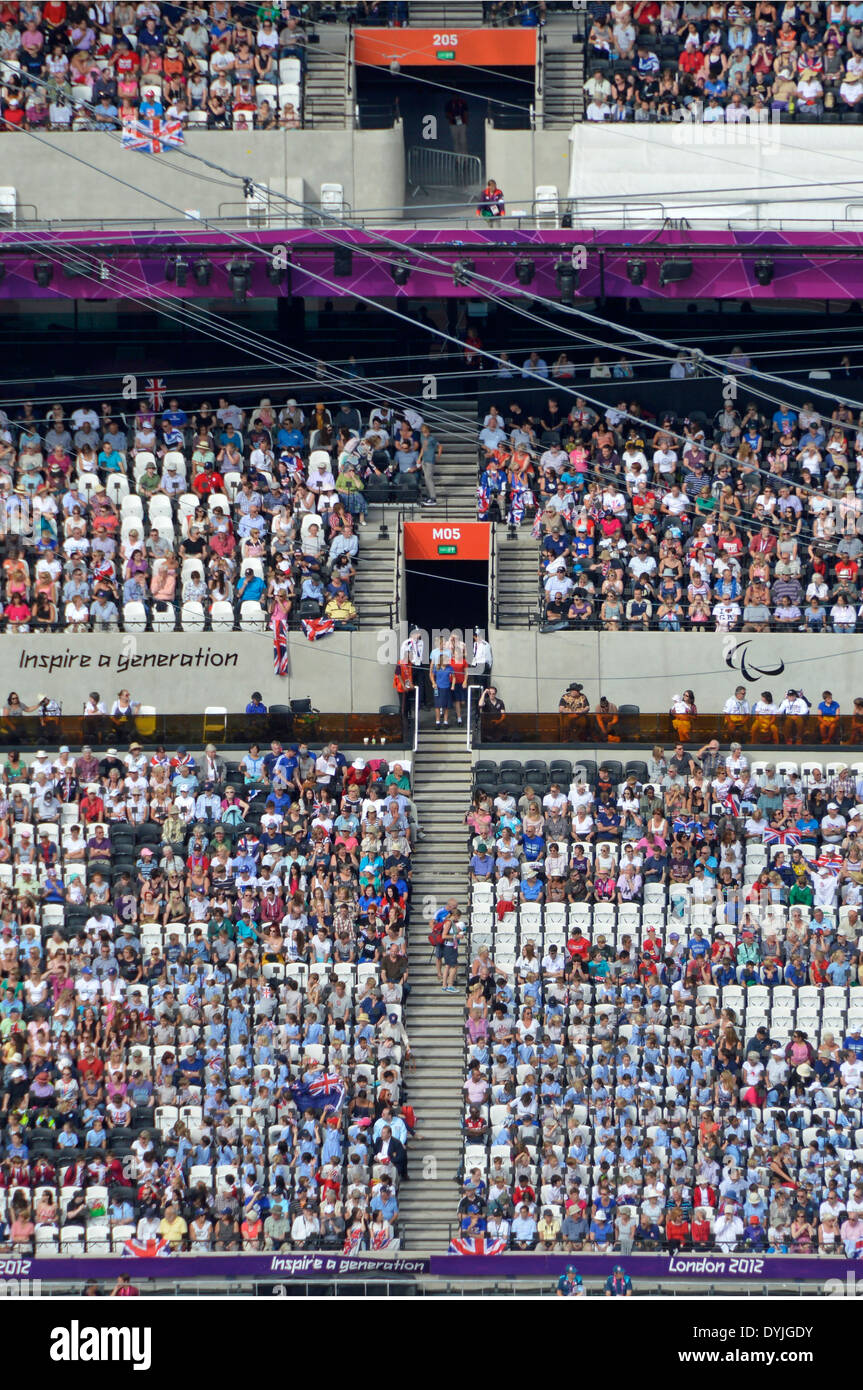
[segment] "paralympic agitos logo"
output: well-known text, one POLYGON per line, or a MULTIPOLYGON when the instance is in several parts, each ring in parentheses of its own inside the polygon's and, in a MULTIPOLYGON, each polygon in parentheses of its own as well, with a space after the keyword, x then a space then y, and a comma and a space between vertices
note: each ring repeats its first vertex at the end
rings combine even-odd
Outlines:
POLYGON ((770 677, 781 675, 785 669, 785 663, 780 659, 776 664, 765 667, 752 664, 748 657, 748 649, 752 644, 749 640, 741 642, 733 642, 725 647, 724 653, 726 665, 731 669, 739 671, 746 681, 755 681, 758 676, 770 677))

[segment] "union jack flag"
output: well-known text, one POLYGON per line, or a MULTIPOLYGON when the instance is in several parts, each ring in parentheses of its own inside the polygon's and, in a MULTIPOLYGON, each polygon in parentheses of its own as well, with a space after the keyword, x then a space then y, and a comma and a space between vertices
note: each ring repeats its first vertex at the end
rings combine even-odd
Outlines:
POLYGON ((765 845, 783 845, 787 844, 792 846, 799 845, 801 838, 800 832, 794 829, 783 829, 771 827, 764 831, 763 838, 765 845))
POLYGON ((819 869, 826 869, 833 874, 838 874, 842 867, 843 861, 842 856, 836 852, 826 849, 816 858, 815 863, 819 869))
POLYGON ((361 1226, 347 1231, 343 1249, 345 1254, 353 1254, 364 1248, 365 1236, 364 1230, 361 1226))
POLYGON ((143 1241, 130 1237, 123 1245, 123 1255, 145 1258, 171 1256, 173 1252, 169 1242, 162 1238, 153 1238, 143 1241))
POLYGON ((155 116, 149 119, 128 121, 123 124, 122 141, 123 147, 158 155, 168 149, 176 148, 184 143, 184 134, 181 120, 155 116))
POLYGON ((383 1228, 375 1231, 372 1237, 371 1246, 372 1250, 379 1250, 384 1249, 391 1245, 392 1239, 383 1228))
POLYGON ((506 1251, 506 1241, 500 1238, 475 1237, 453 1238, 449 1245, 449 1253, 467 1255, 499 1255, 506 1251))
POLYGON ((730 793, 722 799, 721 805, 727 812, 736 817, 740 815, 740 796, 730 793))
POLYGON ((316 618, 302 621, 302 628, 305 635, 311 643, 333 632, 335 626, 333 620, 327 619, 316 618))
POLYGON ((162 377, 157 378, 147 378, 145 389, 145 393, 149 398, 154 410, 160 409, 164 401, 167 389, 166 383, 162 377))
POLYGON ((279 676, 287 676, 289 672, 289 653, 287 625, 284 619, 280 617, 275 617, 272 624, 274 645, 274 673, 279 676))

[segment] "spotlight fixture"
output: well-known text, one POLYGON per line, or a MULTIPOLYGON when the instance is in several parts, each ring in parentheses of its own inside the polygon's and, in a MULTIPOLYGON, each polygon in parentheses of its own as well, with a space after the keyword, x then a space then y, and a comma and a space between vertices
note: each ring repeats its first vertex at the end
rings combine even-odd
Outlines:
POLYGON ((574 304, 576 290, 578 279, 578 272, 568 260, 559 260, 555 266, 555 274, 561 305, 570 306, 574 304))
POLYGON ((411 264, 406 261, 402 260, 390 266, 390 274, 393 281, 397 286, 404 286, 407 282, 411 274, 412 268, 411 264))
POLYGON ((679 283, 690 278, 693 272, 693 263, 691 259, 676 258, 663 261, 660 267, 659 278, 660 287, 673 283, 679 283))
POLYGON ((774 273, 774 263, 772 258, 762 258, 755 261, 754 272, 758 284, 765 287, 770 285, 773 279, 774 273))
POLYGON ((37 285, 41 288, 47 288, 51 283, 53 278, 54 270, 53 263, 44 262, 37 262, 34 267, 34 278, 37 285))
POLYGON ((389 64, 389 69, 392 74, 396 75, 400 73, 401 69, 400 61, 396 55, 392 55, 389 64))
POLYGON ((280 286, 286 278, 287 270, 286 266, 271 259, 267 266, 266 273, 269 282, 276 287, 280 286))
POLYGON ((351 248, 342 246, 338 246, 335 250, 334 255, 334 268, 333 272, 335 276, 343 278, 350 277, 353 272, 353 256, 351 248))
POLYGON ((561 229, 572 229, 573 223, 573 217, 571 212, 565 212, 561 218, 561 229))
POLYGON ((632 258, 627 261, 627 276, 632 285, 639 286, 644 283, 646 272, 646 263, 643 259, 637 258, 632 258))
POLYGON ((475 262, 469 259, 461 259, 454 262, 453 267, 453 278, 455 287, 464 287, 468 285, 470 276, 475 272, 476 268, 475 262))
POLYGON ((522 256, 517 259, 515 263, 515 275, 517 280, 520 285, 525 286, 530 285, 535 276, 536 267, 534 262, 530 257, 522 256))
POLYGON ((251 270, 248 262, 235 260, 229 263, 227 268, 234 302, 242 305, 247 299, 251 283, 251 270))
POLYGON ((209 286, 212 275, 212 264, 207 258, 201 258, 194 263, 193 270, 193 275, 196 283, 200 286, 209 286))
POLYGON ((189 263, 183 256, 176 256, 168 259, 165 266, 165 277, 167 281, 174 282, 180 287, 186 286, 188 277, 189 263))
POLYGON ((62 268, 64 275, 69 278, 87 277, 91 272, 91 263, 84 259, 77 259, 73 257, 63 263, 62 268))

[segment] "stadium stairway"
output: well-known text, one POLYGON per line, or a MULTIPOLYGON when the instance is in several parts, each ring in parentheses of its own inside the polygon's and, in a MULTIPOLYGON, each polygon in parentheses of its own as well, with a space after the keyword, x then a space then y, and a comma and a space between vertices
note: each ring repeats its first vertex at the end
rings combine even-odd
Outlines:
POLYGON ((353 598, 358 611, 360 629, 379 628, 395 623, 393 614, 395 549, 397 532, 396 519, 391 510, 384 507, 371 506, 369 510, 368 525, 360 531, 359 551, 353 598), (388 538, 381 540, 377 531, 379 514, 387 522, 388 538))
POLYGON ((433 414, 429 411, 429 425, 443 447, 442 457, 435 470, 435 477, 438 505, 437 509, 429 509, 428 519, 436 519, 445 513, 446 519, 476 520, 477 474, 477 400, 447 399, 442 403, 448 417, 453 417, 457 423, 446 428, 436 426, 433 414), (463 419, 463 428, 459 422, 463 419))
POLYGON ((584 53, 582 44, 572 44, 570 33, 560 34, 549 36, 544 53, 544 78, 543 125, 546 130, 568 130, 575 120, 582 120, 584 109, 584 53), (560 42, 560 47, 552 46, 560 42))
POLYGON ((509 539, 506 523, 495 525, 497 626, 504 628, 529 628, 531 616, 535 623, 538 610, 538 546, 529 527, 518 528, 515 539, 509 539))
POLYGON ((346 98, 348 57, 344 31, 340 26, 330 35, 324 35, 321 44, 307 46, 307 63, 304 84, 304 124, 306 128, 346 128, 349 106, 346 98), (329 38, 329 47, 325 42, 329 38))
POLYGON ((436 0, 410 0, 409 17, 411 27, 439 30, 448 26, 455 26, 460 29, 481 27, 483 23, 483 9, 482 0, 436 0))
POLYGON ((407 1096, 417 1115, 417 1135, 409 1147, 409 1180, 402 1185, 398 1204, 407 1248, 446 1251, 451 1227, 455 1228, 459 1190, 455 1183, 462 1155, 462 1093, 464 1073, 463 1025, 465 950, 461 950, 456 995, 444 995, 438 982, 428 936, 428 920, 453 895, 465 915, 470 908, 463 819, 471 794, 471 757, 463 727, 440 731, 423 723, 412 769, 414 797, 425 838, 418 841, 413 857, 412 901, 407 928, 411 990, 406 1009, 406 1024, 414 1057, 414 1068, 406 1072, 407 1096))

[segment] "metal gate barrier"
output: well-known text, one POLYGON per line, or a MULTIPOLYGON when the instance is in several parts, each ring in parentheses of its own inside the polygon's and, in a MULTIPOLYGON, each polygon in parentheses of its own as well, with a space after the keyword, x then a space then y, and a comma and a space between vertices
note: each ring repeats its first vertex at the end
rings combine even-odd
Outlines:
POLYGON ((415 197, 418 192, 453 188, 467 190, 480 189, 482 182, 482 164, 479 157, 422 146, 412 146, 408 152, 408 182, 415 197))

